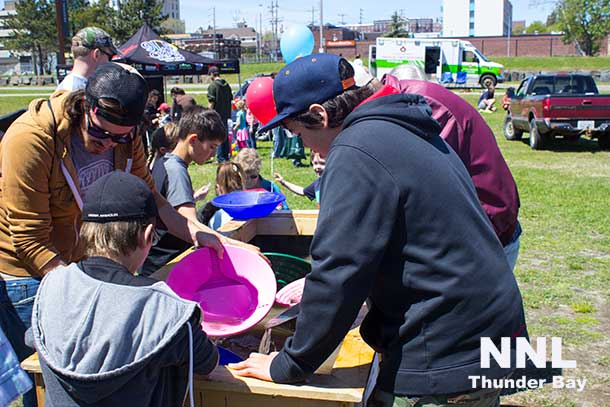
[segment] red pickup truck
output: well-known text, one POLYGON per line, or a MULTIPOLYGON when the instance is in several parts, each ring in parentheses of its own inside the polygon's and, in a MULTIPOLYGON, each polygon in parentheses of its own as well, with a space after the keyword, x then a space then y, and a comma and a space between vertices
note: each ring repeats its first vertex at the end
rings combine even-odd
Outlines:
POLYGON ((543 149, 552 138, 561 137, 568 140, 577 140, 582 135, 586 135, 592 138, 597 138, 601 149, 610 149, 610 95, 600 95, 593 79, 590 75, 575 73, 565 74, 543 74, 530 76, 523 80, 511 100, 507 115, 504 122, 504 135, 509 140, 520 140, 524 131, 530 133, 529 142, 532 149, 543 149))

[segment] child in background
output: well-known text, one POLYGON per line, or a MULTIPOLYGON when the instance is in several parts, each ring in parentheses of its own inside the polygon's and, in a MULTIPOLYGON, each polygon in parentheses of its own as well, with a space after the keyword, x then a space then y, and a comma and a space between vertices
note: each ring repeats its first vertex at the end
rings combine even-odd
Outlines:
POLYGON ((177 127, 176 123, 170 122, 168 124, 155 130, 152 135, 151 150, 148 161, 149 169, 152 172, 156 164, 164 162, 162 159, 166 153, 172 150, 175 142, 175 134, 177 131, 177 127))
POLYGON ((480 112, 492 113, 496 111, 495 102, 496 102, 495 97, 495 87, 491 84, 481 95, 478 101, 478 108, 480 112))
MULTIPOLYGON (((183 216, 192 221, 197 222, 196 202, 206 197, 210 183, 194 191, 188 168, 192 161, 201 166, 213 156, 217 148, 226 138, 226 129, 219 114, 213 110, 199 106, 195 106, 183 111, 176 134, 176 141, 171 153, 167 153, 162 159, 163 165, 156 165, 153 169, 152 176, 158 192, 183 216)), ((192 246, 191 242, 186 242, 170 234, 164 229, 160 228, 156 230, 160 236, 159 242, 151 248, 150 252, 140 272, 141 275, 149 275, 153 273, 184 251, 192 246)))
POLYGON ((274 173, 275 180, 292 192, 298 195, 308 197, 311 201, 316 200, 319 207, 320 199, 320 180, 325 168, 325 159, 321 157, 319 153, 312 151, 311 154, 311 165, 318 178, 305 188, 287 181, 278 173, 274 173))
POLYGON ((509 108, 511 103, 511 98, 514 97, 515 91, 514 87, 509 87, 503 96, 502 101, 502 106, 505 111, 508 111, 509 108))
POLYGON ((235 104, 237 111, 236 118, 235 122, 232 127, 240 150, 246 148, 252 148, 248 130, 248 125, 246 119, 245 102, 242 100, 238 100, 235 104))
MULTIPOLYGON (((255 136, 260 125, 260 121, 253 115, 250 109, 246 103, 246 120, 248 124, 250 137, 254 138, 254 140, 256 140, 255 136)), ((254 144, 254 148, 256 148, 256 144, 254 144)), ((256 143, 256 141, 253 142, 256 143)))
POLYGON ((34 304, 30 339, 38 352, 46 389, 45 404, 55 406, 178 406, 183 404, 189 385, 188 379, 191 374, 209 374, 218 364, 218 351, 200 327, 202 312, 197 303, 179 298, 164 282, 134 275, 156 239, 155 224, 158 212, 152 191, 142 179, 121 171, 114 171, 96 180, 91 186, 83 208, 80 234, 85 250, 85 260, 56 268, 42 279, 34 304))
MULTIPOLYGON (((261 176, 260 173, 262 166, 262 160, 256 149, 248 148, 239 151, 236 157, 235 162, 240 165, 244 172, 245 176, 244 189, 249 190, 258 191, 281 192, 279 188, 275 185, 261 176)), ((282 209, 289 209, 285 200, 280 204, 282 209)))
POLYGON ((160 128, 161 127, 171 122, 170 107, 167 103, 164 102, 159 105, 158 110, 157 118, 153 120, 153 124, 157 124, 160 128))
MULTIPOLYGON (((216 184, 215 189, 216 195, 222 195, 241 190, 244 188, 244 184, 245 176, 239 164, 232 162, 223 162, 218 165, 216 176, 216 184)), ((216 230, 232 219, 224 210, 213 205, 212 202, 209 202, 198 211, 198 219, 201 223, 206 224, 211 228, 216 230)))

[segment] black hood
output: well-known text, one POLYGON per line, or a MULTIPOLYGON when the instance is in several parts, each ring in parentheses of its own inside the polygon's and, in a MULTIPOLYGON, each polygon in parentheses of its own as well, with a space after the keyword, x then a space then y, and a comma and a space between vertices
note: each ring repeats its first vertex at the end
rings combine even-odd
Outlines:
POLYGON ((382 120, 394 123, 403 127, 412 133, 424 139, 429 139, 439 134, 442 129, 436 120, 432 119, 432 112, 430 107, 422 96, 414 94, 395 94, 372 99, 357 107, 353 112, 348 115, 343 124, 342 129, 345 129, 362 120, 382 120))

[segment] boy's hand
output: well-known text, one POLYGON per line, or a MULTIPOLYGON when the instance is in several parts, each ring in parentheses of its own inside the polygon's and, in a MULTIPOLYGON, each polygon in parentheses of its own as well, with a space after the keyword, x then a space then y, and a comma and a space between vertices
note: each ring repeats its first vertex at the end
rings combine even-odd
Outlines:
POLYGON ((271 261, 264 255, 260 252, 260 248, 254 245, 237 240, 223 236, 221 235, 220 240, 223 245, 225 244, 242 247, 243 248, 255 252, 267 263, 271 266, 271 261))
POLYGON ((239 376, 252 377, 267 381, 273 381, 270 374, 270 366, 273 360, 278 353, 279 352, 274 352, 268 355, 257 353, 251 353, 248 359, 242 362, 226 365, 239 376))
POLYGON ((276 173, 274 175, 275 182, 276 181, 281 184, 283 184, 284 180, 282 176, 280 175, 282 174, 276 173))
POLYGON ((218 258, 221 259, 223 258, 224 250, 221 239, 221 235, 220 237, 210 229, 199 223, 193 222, 188 219, 188 229, 191 236, 192 243, 196 248, 205 247, 209 247, 216 251, 218 258))
POLYGON ((193 196, 196 201, 199 201, 205 199, 209 191, 211 184, 212 183, 208 183, 200 188, 196 191, 194 192, 193 196))

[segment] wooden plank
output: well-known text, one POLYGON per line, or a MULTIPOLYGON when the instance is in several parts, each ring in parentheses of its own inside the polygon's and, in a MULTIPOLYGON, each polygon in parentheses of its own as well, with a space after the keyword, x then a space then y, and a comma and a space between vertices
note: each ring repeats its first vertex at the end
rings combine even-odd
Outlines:
POLYGON ((37 353, 34 353, 27 358, 21 362, 21 367, 26 371, 30 373, 40 373, 42 372, 40 366, 38 355, 37 353))
POLYGON ((294 211, 276 211, 267 217, 258 219, 256 225, 256 235, 262 235, 300 236, 311 236, 315 233, 317 222, 318 210, 296 210, 294 211))
POLYGON ((257 220, 253 220, 245 221, 239 221, 233 220, 227 223, 217 230, 219 232, 228 237, 245 242, 249 242, 255 236, 257 232, 256 230, 257 220))
POLYGON ((196 377, 194 386, 206 394, 210 391, 233 393, 265 395, 273 397, 285 396, 286 397, 313 400, 357 403, 361 402, 370 365, 351 368, 334 369, 332 375, 315 375, 304 385, 293 385, 273 383, 251 378, 245 378, 237 376, 228 368, 220 366, 207 377, 196 377))
POLYGON ((45 403, 45 386, 43 378, 42 373, 38 373, 34 374, 34 383, 36 392, 37 400, 37 406, 40 407, 44 407, 45 403))
MULTIPOLYGON (((255 407, 353 407, 355 403, 317 400, 311 400, 288 397, 284 397, 280 395, 273 397, 251 394, 231 393, 212 391, 206 391, 206 394, 200 394, 201 406, 212 407, 240 407, 244 406, 255 407)), ((199 406, 196 401, 194 405, 199 406)))

